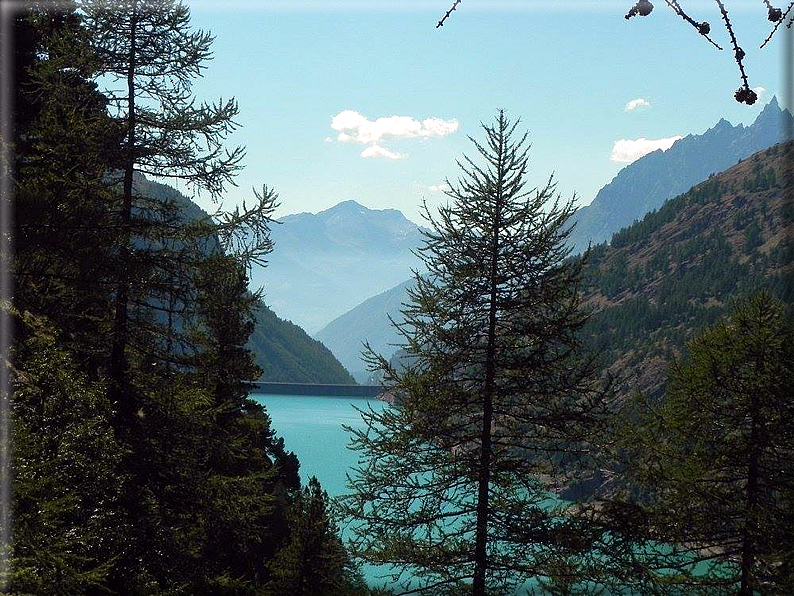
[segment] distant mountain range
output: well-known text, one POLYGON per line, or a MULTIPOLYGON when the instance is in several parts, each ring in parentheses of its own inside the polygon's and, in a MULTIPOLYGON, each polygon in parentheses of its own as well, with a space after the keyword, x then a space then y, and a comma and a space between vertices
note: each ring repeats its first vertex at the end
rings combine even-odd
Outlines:
POLYGON ((279 314, 313 333, 369 296, 390 288, 410 275, 411 268, 419 266, 419 260, 410 252, 420 244, 420 228, 395 209, 374 210, 350 200, 318 213, 301 213, 280 218, 280 224, 273 226, 272 235, 275 245, 266 268, 256 268, 252 273, 251 286, 264 288, 266 302, 279 314))
MULTIPOLYGON (((264 304, 260 304, 255 313, 255 329, 247 345, 253 354, 256 362, 263 371, 262 380, 273 382, 355 384, 354 380, 328 349, 318 341, 312 338, 300 327, 280 318, 264 304)), ((174 202, 185 220, 196 220, 210 217, 199 206, 170 186, 146 179, 144 175, 138 175, 135 182, 137 192, 157 200, 174 202)), ((217 239, 207 241, 206 250, 210 252, 219 250, 217 239)))
POLYGON ((315 338, 328 347, 356 380, 362 383, 369 381, 370 375, 360 357, 366 340, 377 353, 390 356, 397 348, 393 346, 399 343, 400 337, 393 326, 389 324, 389 314, 397 320, 402 320, 400 315, 401 305, 406 299, 406 291, 414 283, 411 279, 366 300, 349 311, 338 317, 315 334, 315 338))
POLYGON ((732 125, 723 118, 713 127, 699 135, 691 134, 677 141, 667 151, 655 150, 623 168, 614 179, 600 190, 590 205, 580 208, 573 217, 576 226, 569 240, 576 254, 585 250, 589 242, 595 245, 608 241, 614 233, 640 219, 651 210, 659 208, 666 200, 684 192, 699 182, 734 165, 737 161, 784 140, 786 131, 794 122, 791 113, 780 108, 775 96, 750 126, 732 125))
MULTIPOLYGON (((722 171, 762 149, 766 149, 783 139, 786 123, 794 124, 791 114, 779 106, 774 97, 750 126, 733 126, 724 119, 701 135, 689 135, 679 140, 667 151, 656 151, 643 157, 622 169, 612 181, 601 189, 590 206, 579 209, 574 216, 577 225, 570 241, 577 252, 586 248, 589 240, 596 244, 606 242, 616 232, 643 218, 648 213, 662 206, 667 199, 685 192, 711 175, 722 171)), ((367 341, 384 356, 389 357, 397 350, 392 346, 401 339, 389 324, 389 316, 401 321, 400 306, 406 299, 405 291, 412 281, 404 279, 401 283, 364 301, 327 325, 315 334, 359 381, 364 382, 368 376, 359 357, 363 343, 367 341)))
MULTIPOLYGON (((736 300, 746 298, 763 287, 792 309, 794 305, 794 209, 790 202, 794 172, 794 141, 763 150, 724 172, 711 177, 614 235, 611 243, 595 246, 583 273, 583 300, 591 315, 579 334, 589 351, 598 355, 603 369, 613 376, 618 397, 627 398, 639 391, 657 399, 663 394, 668 368, 673 357, 682 355, 686 342, 727 313, 736 300)), ((391 357, 391 364, 398 367, 406 352, 401 350, 391 357)))

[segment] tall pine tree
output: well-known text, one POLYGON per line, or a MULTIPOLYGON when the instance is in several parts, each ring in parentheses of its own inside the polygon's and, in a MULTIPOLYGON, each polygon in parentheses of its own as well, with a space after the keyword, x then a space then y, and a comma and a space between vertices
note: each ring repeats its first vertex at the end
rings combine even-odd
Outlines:
POLYGON ((130 302, 137 295, 142 303, 148 299, 137 281, 144 277, 138 268, 139 252, 133 244, 136 234, 136 173, 185 180, 197 189, 205 189, 217 198, 239 169, 243 153, 242 147, 227 151, 223 146, 224 139, 235 127, 233 119, 238 109, 235 100, 213 104, 197 104, 192 92, 192 81, 200 76, 206 62, 211 56, 212 37, 207 32, 190 30, 190 13, 186 6, 174 0, 131 0, 119 3, 102 0, 85 0, 80 3, 99 64, 98 74, 114 81, 123 81, 123 90, 107 92, 110 112, 124 131, 118 167, 122 177, 119 245, 120 259, 110 366, 111 387, 123 418, 129 419, 137 411, 133 392, 127 390, 130 302))
POLYGON ((631 538, 639 545, 644 540, 661 540, 672 545, 657 556, 640 557, 625 551, 644 572, 647 593, 720 595, 785 594, 794 590, 794 407, 790 395, 794 382, 794 328, 782 305, 764 291, 736 305, 732 313, 689 343, 687 359, 673 363, 668 391, 660 406, 640 398, 642 423, 630 425, 625 435, 631 481, 645 497, 614 512, 632 511, 639 531, 631 538))
POLYGON ((578 540, 549 493, 564 480, 564 462, 579 459, 588 451, 585 441, 598 422, 603 395, 593 384, 593 365, 579 357, 576 333, 584 321, 577 289, 581 263, 566 260, 565 241, 574 205, 557 201, 552 181, 538 191, 525 189, 528 160, 527 134, 518 135, 502 111, 492 126, 484 125, 485 143, 473 141, 481 159, 459 163, 463 175, 448 193, 450 205, 439 208, 438 217, 427 216, 431 228, 420 251, 429 273, 416 276, 400 328, 405 344, 404 370, 397 370, 382 358, 369 354, 397 398, 396 406, 380 412, 362 412, 368 428, 354 432, 353 447, 360 451, 363 463, 350 481, 351 494, 342 501, 344 512, 353 519, 353 552, 370 562, 392 564, 414 576, 412 588, 428 594, 506 594, 532 576, 546 573, 552 553, 578 540))

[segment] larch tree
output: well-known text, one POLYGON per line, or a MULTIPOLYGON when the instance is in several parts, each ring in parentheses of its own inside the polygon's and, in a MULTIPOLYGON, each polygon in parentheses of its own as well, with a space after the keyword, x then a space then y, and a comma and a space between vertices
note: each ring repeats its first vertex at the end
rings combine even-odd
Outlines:
POLYGON ((428 269, 425 275, 416 274, 400 329, 406 353, 398 368, 370 351, 370 363, 384 373, 384 383, 395 396, 395 405, 380 412, 362 411, 367 428, 352 431, 352 447, 360 452, 360 464, 349 480, 350 493, 340 501, 341 512, 350 519, 350 546, 354 554, 374 564, 392 565, 396 581, 405 581, 407 590, 431 594, 506 594, 534 576, 548 574, 561 553, 579 549, 587 533, 573 530, 579 523, 552 493, 568 480, 573 463, 585 461, 591 449, 588 440, 600 435, 608 393, 597 383, 594 362, 580 355, 576 333, 585 319, 578 290, 581 261, 566 260, 572 201, 561 203, 551 179, 540 189, 527 190, 528 149, 527 134, 519 135, 501 110, 493 125, 484 125, 485 143, 474 142, 481 162, 465 158, 459 165, 463 176, 447 192, 450 202, 435 217, 425 210, 431 228, 418 252, 428 269))
POLYGON ((15 159, 11 173, 17 214, 11 230, 18 249, 12 256, 17 283, 11 308, 0 304, 16 331, 12 362, 2 362, 1 374, 13 377, 13 400, 4 389, 0 399, 13 402, 14 453, 10 453, 15 488, 7 504, 17 517, 0 554, 0 587, 10 593, 226 594, 261 593, 270 578, 269 564, 291 534, 286 513, 299 488, 297 459, 277 436, 263 407, 246 396, 260 372, 245 346, 255 323, 256 296, 247 291, 247 269, 270 251, 269 226, 277 195, 265 187, 253 205, 208 217, 175 190, 138 175, 181 176, 212 192, 237 163, 217 145, 211 107, 204 117, 167 94, 180 87, 173 56, 197 59, 189 43, 207 47, 201 36, 154 41, 143 34, 188 34, 185 8, 170 2, 53 4, 30 1, 13 16, 17 109, 12 138, 15 159), (129 97, 96 90, 122 71, 124 58, 133 61, 133 118, 126 118, 129 97), (111 354, 119 355, 118 306, 126 287, 127 313, 120 384, 111 354), (124 24, 125 13, 134 22, 135 36, 124 24))
MULTIPOLYGON (((246 270, 253 262, 261 262, 272 246, 268 230, 277 195, 268 187, 256 194, 254 204, 206 216, 171 189, 160 186, 145 177, 180 180, 218 200, 241 167, 243 148, 226 149, 223 143, 236 126, 237 105, 234 99, 211 104, 197 102, 192 89, 211 56, 212 35, 190 29, 190 12, 182 2, 167 0, 131 0, 124 2, 85 0, 77 4, 96 65, 94 75, 107 99, 108 113, 123 135, 102 178, 114 192, 113 302, 106 367, 109 397, 114 405, 114 430, 126 449, 122 468, 126 471, 123 506, 134 535, 127 540, 112 573, 111 584, 122 593, 139 584, 199 584, 202 572, 223 574, 228 559, 206 546, 208 527, 199 520, 215 515, 223 491, 235 502, 248 500, 256 527, 267 525, 266 514, 272 507, 272 484, 257 481, 270 476, 273 463, 249 425, 266 433, 269 425, 262 412, 241 397, 259 372, 244 359, 234 364, 225 357, 240 350, 252 328, 247 321, 252 300, 244 294, 245 277, 239 277, 208 311, 198 274, 228 257, 228 271, 246 270), (214 419, 211 407, 227 408, 232 402, 238 409, 225 429, 253 469, 227 461, 208 463, 205 450, 212 441, 203 428, 214 419), (214 358, 222 363, 222 383, 202 369, 214 358), (212 472, 215 485, 205 487, 195 479, 212 472), (200 557, 213 562, 203 566, 196 562, 200 557)), ((263 578, 262 539, 252 539, 227 517, 215 520, 248 550, 234 577, 263 578)))
POLYGON ((646 593, 667 594, 682 593, 717 595, 788 594, 794 589, 794 406, 791 397, 794 380, 794 329, 783 305, 764 291, 737 305, 732 313, 689 343, 687 359, 673 363, 669 389, 662 404, 656 405, 640 399, 642 422, 625 432, 632 484, 643 489, 644 497, 633 508, 645 531, 637 536, 675 545, 660 556, 635 557, 634 562, 645 567, 645 574, 654 580, 646 593))
MULTIPOLYGON (((115 400, 119 402, 122 416, 131 417, 136 410, 134 401, 125 390, 131 297, 151 272, 141 272, 152 262, 141 248, 141 237, 146 238, 154 225, 151 204, 142 199, 136 189, 140 174, 184 181, 196 190, 206 191, 216 199, 230 183, 240 168, 244 152, 240 146, 228 151, 223 142, 236 126, 237 103, 232 99, 215 103, 198 103, 192 91, 193 81, 200 76, 211 55, 212 36, 208 32, 191 30, 189 8, 176 0, 131 0, 123 2, 109 2, 105 0, 85 0, 79 3, 99 63, 98 80, 121 88, 106 88, 110 112, 124 132, 117 169, 120 177, 122 202, 119 215, 119 270, 109 372, 115 400)), ((189 253, 181 249, 197 239, 172 216, 160 217, 162 226, 148 244, 172 249, 171 258, 184 259, 189 253), (164 228, 176 237, 172 244, 162 238, 164 228)), ((161 286, 162 302, 173 303, 172 288, 182 282, 182 291, 191 286, 189 280, 172 272, 186 269, 182 263, 168 271, 161 258, 161 286)), ((203 229, 198 232, 206 238, 215 230, 203 229)), ((269 200, 273 197, 266 192, 261 198, 269 200)), ((148 301, 145 290, 140 302, 148 301)), ((168 256, 165 250, 159 256, 168 256)))

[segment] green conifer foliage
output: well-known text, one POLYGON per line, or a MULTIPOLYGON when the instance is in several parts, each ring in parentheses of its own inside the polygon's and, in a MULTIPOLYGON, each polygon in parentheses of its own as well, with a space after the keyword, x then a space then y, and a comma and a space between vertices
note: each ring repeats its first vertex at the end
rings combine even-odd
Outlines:
POLYGON ((763 291, 736 306, 732 313, 689 343, 687 360, 674 362, 668 391, 660 407, 643 402, 645 417, 637 432, 627 433, 634 480, 650 495, 643 506, 644 525, 653 538, 677 545, 661 563, 651 557, 645 563, 648 568, 668 567, 667 571, 653 577, 655 594, 681 593, 682 585, 688 594, 787 594, 794 590, 794 403, 791 398, 794 381, 794 327, 782 304, 763 291), (680 561, 702 560, 699 571, 673 562, 676 555, 680 561))
POLYGON ((248 280, 243 267, 235 258, 216 253, 199 267, 196 283, 198 310, 197 344, 200 350, 197 356, 195 380, 211 397, 206 428, 203 432, 209 470, 206 487, 206 498, 210 513, 206 557, 219 566, 219 571, 235 577, 257 577, 262 582, 267 576, 266 562, 272 558, 288 535, 287 508, 299 486, 297 457, 284 449, 283 440, 276 437, 264 408, 248 398, 251 382, 262 374, 245 345, 254 327, 253 311, 258 300, 247 291, 248 280))
POLYGON ((108 100, 90 80, 105 66, 97 52, 95 32, 84 27, 85 12, 33 3, 15 16, 15 65, 18 110, 15 133, 15 308, 47 323, 53 346, 23 343, 30 332, 17 317, 17 360, 21 373, 28 362, 49 361, 48 373, 73 389, 69 395, 53 381, 32 392, 23 375, 15 391, 14 431, 21 445, 13 464, 18 478, 13 495, 18 548, 11 553, 13 588, 38 593, 85 593, 96 589, 119 593, 218 593, 217 582, 253 589, 267 580, 265 566, 287 534, 285 513, 297 480, 298 461, 275 436, 262 409, 246 399, 248 387, 259 374, 244 346, 251 331, 251 302, 241 270, 269 249, 268 224, 276 194, 265 188, 255 207, 219 215, 215 222, 189 220, 174 201, 160 196, 137 197, 130 227, 118 220, 124 201, 115 188, 122 131, 107 113, 108 100), (125 360, 126 394, 135 400, 118 403, 118 392, 108 395, 107 372, 112 369, 113 308, 121 278, 134 269, 139 276, 130 295, 129 336, 136 339, 125 360), (113 442, 94 450, 95 468, 84 463, 86 497, 73 488, 72 469, 58 470, 71 449, 94 448, 92 428, 111 421, 113 442), (197 298, 200 273, 222 262, 215 272, 219 279, 231 278, 210 304, 197 298), (25 406, 33 396, 58 415, 64 427, 42 423, 40 409, 25 406), (135 246, 127 253, 118 243, 135 223, 135 246), (201 319, 202 339, 186 336, 192 322, 201 319), (119 417, 119 406, 136 406, 119 417), (39 502, 47 513, 35 516, 39 502))
POLYGON ((351 595, 360 590, 362 594, 367 593, 351 566, 350 561, 331 521, 328 497, 316 477, 312 477, 295 500, 290 518, 291 536, 289 541, 273 562, 273 579, 269 587, 274 595, 287 594, 298 596, 337 596, 351 595))
POLYGON ((526 140, 500 111, 493 125, 484 125, 485 142, 474 141, 480 161, 464 158, 457 186, 450 183, 449 205, 439 209, 438 217, 427 216, 431 228, 420 251, 430 275, 416 275, 400 328, 405 344, 404 369, 397 370, 384 359, 370 353, 372 364, 381 369, 396 398, 396 405, 381 412, 362 412, 368 428, 353 432, 353 447, 361 452, 362 464, 350 481, 351 494, 342 501, 344 513, 353 519, 353 553, 371 562, 395 565, 413 576, 412 588, 428 594, 507 594, 529 578, 547 571, 558 550, 575 549, 588 535, 574 533, 549 494, 564 479, 566 464, 587 454, 599 424, 604 394, 593 385, 594 367, 579 356, 575 334, 585 320, 579 304, 578 283, 580 263, 565 260, 566 224, 573 210, 572 202, 559 203, 551 179, 542 189, 525 189, 528 159, 526 140))
POLYGON ((9 594, 77 594, 106 589, 113 559, 119 552, 117 536, 123 532, 119 503, 122 487, 117 471, 123 452, 111 426, 112 408, 102 384, 88 380, 72 356, 60 345, 61 337, 49 320, 29 314, 14 313, 17 329, 12 368, 13 393, 12 414, 14 420, 12 462, 14 489, 10 577, 0 579, 9 594))
MULTIPOLYGON (((110 368, 111 387, 123 418, 129 419, 137 409, 134 392, 129 391, 127 370, 130 339, 130 320, 135 302, 151 305, 146 292, 141 291, 140 280, 145 279, 134 243, 136 228, 136 173, 186 180, 197 189, 205 189, 217 198, 239 169, 244 150, 238 147, 227 153, 222 142, 235 127, 233 119, 237 112, 237 104, 233 99, 223 103, 197 105, 192 92, 192 81, 200 76, 205 63, 211 56, 212 36, 205 32, 190 30, 190 12, 183 3, 172 0, 130 0, 122 3, 103 0, 84 0, 80 5, 98 63, 98 74, 110 80, 122 80, 124 84, 122 91, 106 91, 110 110, 124 133, 117 165, 122 174, 122 204, 119 215, 119 250, 121 262, 118 271, 110 368)), ((169 294, 165 299, 169 304, 180 301, 169 294)), ((167 275, 169 284, 173 284, 177 276, 167 275)))
POLYGON ((16 306, 45 316, 63 331, 61 342, 75 352, 94 377, 108 355, 106 342, 99 340, 107 331, 107 309, 111 299, 113 277, 111 272, 116 263, 111 249, 116 235, 111 214, 118 204, 101 180, 119 137, 118 131, 106 114, 106 101, 89 78, 95 74, 96 64, 78 16, 65 6, 18 11, 14 17, 16 82, 16 97, 13 184, 15 213, 12 225, 15 252, 11 267, 17 284, 14 299, 16 306))

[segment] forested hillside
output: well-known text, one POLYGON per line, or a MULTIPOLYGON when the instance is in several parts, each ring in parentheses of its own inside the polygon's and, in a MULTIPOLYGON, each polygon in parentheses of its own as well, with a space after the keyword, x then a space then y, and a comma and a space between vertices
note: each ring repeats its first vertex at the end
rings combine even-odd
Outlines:
POLYGON ((611 244, 595 246, 591 251, 585 279, 586 305, 595 312, 583 330, 588 345, 603 352, 604 361, 610 371, 622 378, 621 387, 624 392, 644 391, 660 395, 669 359, 681 351, 686 341, 705 326, 712 324, 727 312, 734 301, 764 287, 788 304, 794 297, 790 283, 792 247, 790 189, 790 165, 794 145, 788 142, 759 152, 724 172, 709 178, 613 236, 611 244))
POLYGON ((300 327, 279 317, 269 308, 260 302, 254 312, 256 326, 247 346, 253 353, 256 364, 263 370, 261 380, 273 382, 351 384, 357 383, 328 349, 320 342, 312 338, 300 327))

